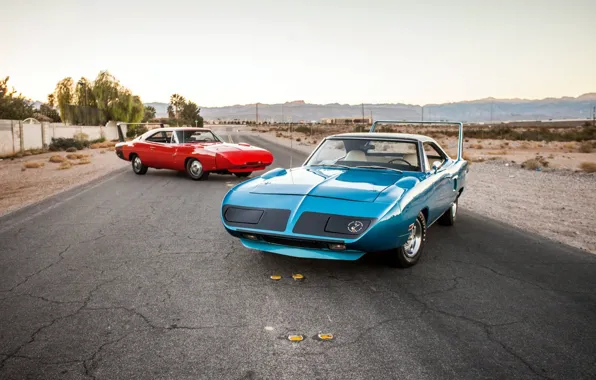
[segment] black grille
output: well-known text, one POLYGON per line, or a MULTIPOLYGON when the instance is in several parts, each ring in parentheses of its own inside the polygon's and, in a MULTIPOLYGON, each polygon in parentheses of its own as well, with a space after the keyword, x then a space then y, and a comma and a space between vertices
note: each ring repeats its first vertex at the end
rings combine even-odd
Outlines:
POLYGON ((269 243, 290 246, 302 248, 323 249, 328 248, 328 244, 323 242, 313 240, 301 239, 295 239, 265 235, 261 235, 261 238, 265 241, 269 243))

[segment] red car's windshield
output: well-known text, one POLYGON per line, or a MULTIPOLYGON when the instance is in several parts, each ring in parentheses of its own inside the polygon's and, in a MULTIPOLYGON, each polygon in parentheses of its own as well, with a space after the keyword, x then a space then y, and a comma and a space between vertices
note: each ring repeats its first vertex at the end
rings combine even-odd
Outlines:
POLYGON ((176 131, 176 137, 179 143, 188 143, 201 142, 205 143, 222 142, 217 136, 210 131, 183 130, 179 131, 176 131))

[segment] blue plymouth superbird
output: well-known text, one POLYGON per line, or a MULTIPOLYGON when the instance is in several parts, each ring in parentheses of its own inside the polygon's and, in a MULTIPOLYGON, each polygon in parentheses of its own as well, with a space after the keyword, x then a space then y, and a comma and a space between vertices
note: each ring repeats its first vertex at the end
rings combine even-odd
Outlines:
POLYGON ((222 202, 221 217, 226 230, 233 236, 239 238, 244 246, 256 250, 304 258, 355 260, 370 252, 382 252, 391 266, 408 267, 417 263, 424 249, 427 229, 436 222, 445 225, 454 225, 459 199, 465 187, 468 162, 463 159, 463 125, 459 123, 428 123, 433 124, 451 124, 459 126, 458 152, 457 158, 450 157, 434 139, 422 135, 374 132, 377 124, 428 124, 424 122, 375 121, 369 133, 347 133, 330 136, 324 139, 300 167, 285 169, 278 168, 241 183, 229 190, 222 202))

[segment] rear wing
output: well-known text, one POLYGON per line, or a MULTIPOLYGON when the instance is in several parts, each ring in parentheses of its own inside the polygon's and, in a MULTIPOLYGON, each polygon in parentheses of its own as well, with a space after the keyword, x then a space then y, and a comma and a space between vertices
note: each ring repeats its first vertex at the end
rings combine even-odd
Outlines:
POLYGON ((117 123, 117 127, 119 140, 120 142, 124 142, 125 141, 125 137, 122 131, 121 125, 141 125, 145 126, 152 125, 158 125, 161 127, 159 128, 164 128, 164 123, 127 123, 121 122, 123 123, 117 123))
POLYGON ((458 142, 458 152, 457 161, 461 160, 463 156, 463 123, 459 122, 449 122, 427 121, 403 121, 381 120, 377 120, 379 121, 374 121, 369 131, 372 134, 375 130, 377 124, 400 124, 431 125, 441 125, 458 126, 459 131, 458 142))

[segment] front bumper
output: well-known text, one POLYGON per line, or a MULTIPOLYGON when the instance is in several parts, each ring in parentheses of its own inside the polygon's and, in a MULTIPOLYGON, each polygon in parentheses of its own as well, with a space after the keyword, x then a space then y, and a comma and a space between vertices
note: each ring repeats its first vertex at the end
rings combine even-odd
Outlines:
POLYGON ((366 252, 350 250, 336 251, 328 249, 314 248, 303 248, 295 246, 281 245, 268 242, 264 240, 252 240, 241 238, 240 240, 245 247, 251 249, 300 258, 321 259, 340 260, 353 261, 362 257, 366 252))

